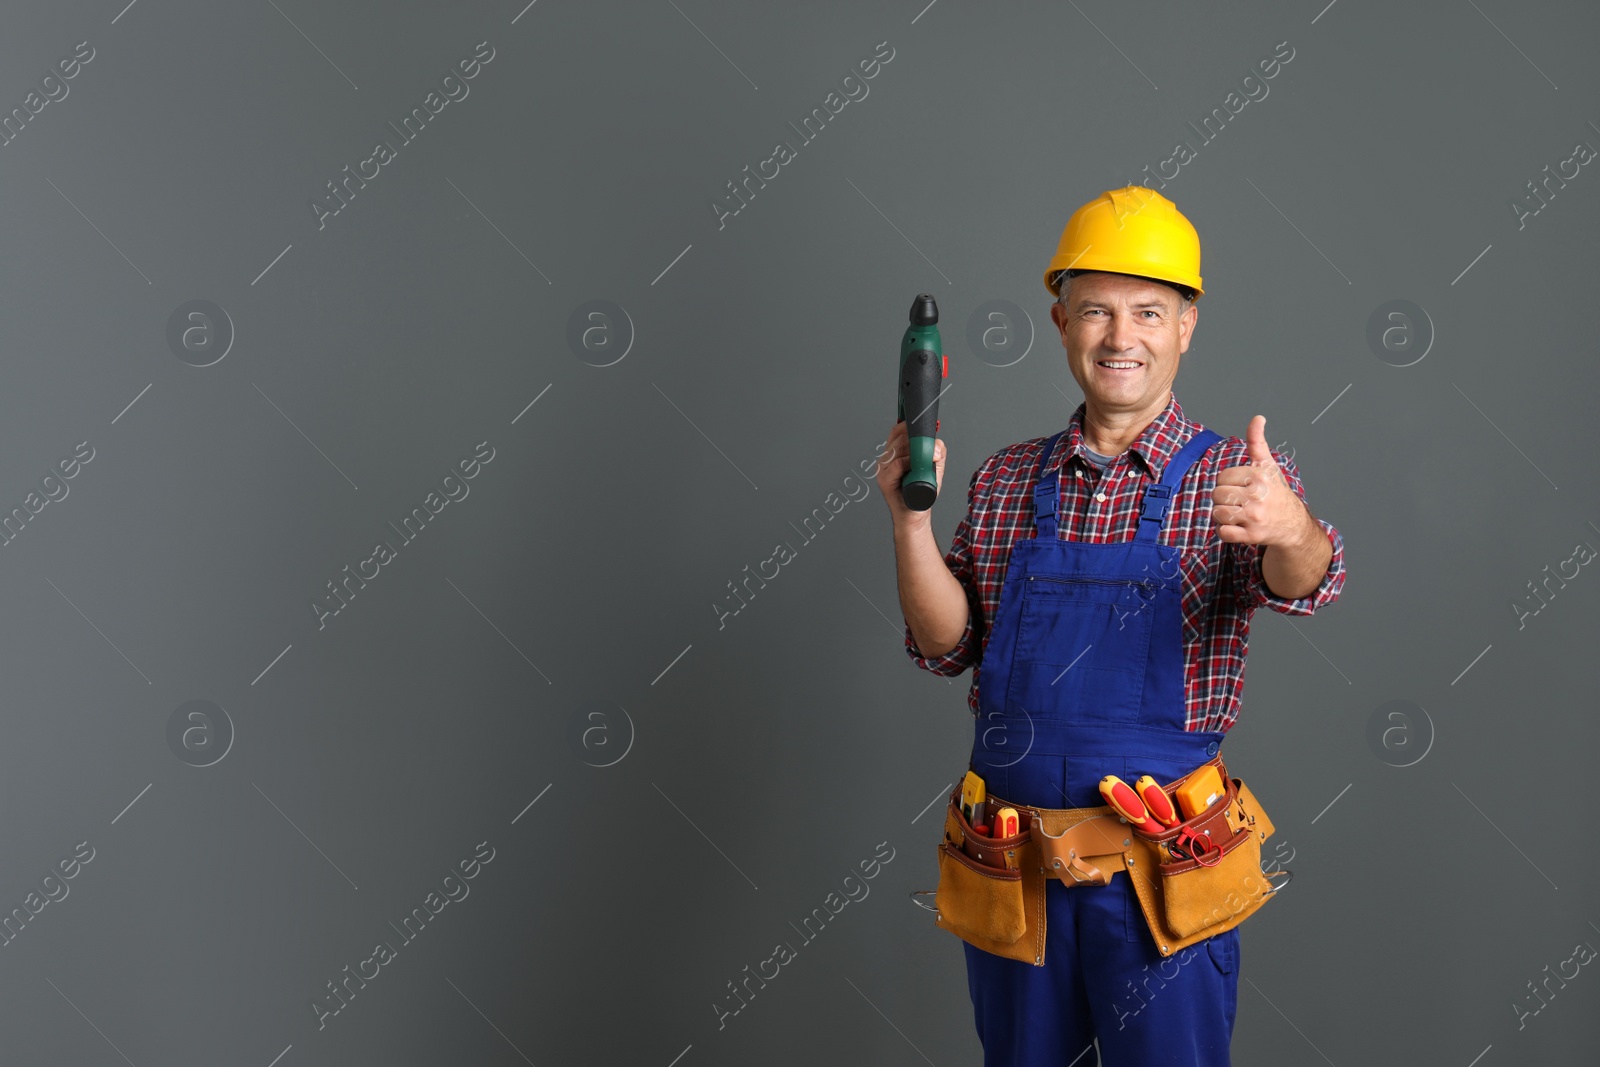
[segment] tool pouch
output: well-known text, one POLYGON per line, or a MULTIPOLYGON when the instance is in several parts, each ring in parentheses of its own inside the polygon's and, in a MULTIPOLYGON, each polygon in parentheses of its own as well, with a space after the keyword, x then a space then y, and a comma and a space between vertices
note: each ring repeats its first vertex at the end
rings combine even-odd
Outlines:
POLYGON ((938 854, 939 881, 935 896, 937 925, 985 952, 1037 965, 1042 964, 1045 940, 1044 872, 1031 827, 1011 837, 994 839, 975 834, 960 809, 960 783, 947 802, 945 826, 938 854))
POLYGON ((976 947, 996 955, 1042 966, 1046 941, 1045 887, 1052 873, 1068 885, 1107 885, 1115 872, 1123 869, 1124 854, 1135 842, 1110 808, 1040 809, 991 796, 995 804, 1016 808, 1022 830, 1012 837, 995 839, 976 834, 961 811, 959 782, 947 802, 945 825, 938 852, 939 880, 935 896, 936 924, 976 947))
MULTIPOLYGON (((1167 956, 1203 939, 1232 929, 1259 909, 1278 888, 1260 868, 1261 845, 1275 828, 1243 780, 1230 777, 1219 755, 1205 765, 1216 765, 1226 785, 1226 797, 1213 802, 1206 810, 1155 836, 1128 826, 1134 844, 1126 859, 1126 872, 1131 879, 1158 950, 1167 956), (1189 834, 1207 837, 1219 848, 1202 863, 1199 859, 1175 857, 1170 847, 1189 834)), ((1190 777, 1186 775, 1162 787, 1169 794, 1190 777)))

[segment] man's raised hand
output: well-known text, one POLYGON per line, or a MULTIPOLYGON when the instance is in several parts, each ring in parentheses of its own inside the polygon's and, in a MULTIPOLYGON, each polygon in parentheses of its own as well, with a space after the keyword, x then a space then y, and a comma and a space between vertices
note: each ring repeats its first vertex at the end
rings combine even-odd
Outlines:
POLYGON ((1309 511, 1288 483, 1272 456, 1264 435, 1265 416, 1255 415, 1247 430, 1246 440, 1250 465, 1230 467, 1219 472, 1213 492, 1212 518, 1220 540, 1265 546, 1275 544, 1294 545, 1306 539, 1309 511))

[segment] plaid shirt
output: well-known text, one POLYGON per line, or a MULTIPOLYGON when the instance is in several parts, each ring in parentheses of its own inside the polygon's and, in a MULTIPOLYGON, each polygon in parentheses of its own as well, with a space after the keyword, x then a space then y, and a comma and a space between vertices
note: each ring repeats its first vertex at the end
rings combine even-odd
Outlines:
MULTIPOLYGON (((1238 717, 1252 612, 1264 605, 1286 615, 1307 615, 1339 598, 1344 580, 1343 541, 1336 528, 1318 518, 1333 545, 1329 567, 1311 596, 1290 600, 1273 595, 1263 577, 1260 546, 1218 540, 1211 525, 1212 492, 1221 469, 1249 464, 1247 445, 1240 437, 1225 436, 1190 467, 1173 499, 1159 541, 1180 549, 1187 730, 1226 731, 1238 717)), ((974 668, 967 704, 978 715, 981 660, 996 614, 1013 541, 1034 536, 1033 505, 1034 472, 1048 436, 1008 446, 990 457, 971 477, 967 513, 957 526, 945 562, 968 595, 970 620, 956 647, 942 657, 923 657, 908 626, 904 636, 906 652, 918 667, 949 677, 974 668)), ((1102 474, 1083 456, 1083 403, 1073 413, 1052 462, 1062 470, 1058 538, 1095 542, 1133 541, 1145 486, 1159 479, 1168 460, 1202 425, 1185 419, 1175 395, 1124 454, 1115 457, 1102 474)), ((1291 459, 1274 450, 1272 455, 1295 494, 1305 500, 1299 472, 1291 459)))

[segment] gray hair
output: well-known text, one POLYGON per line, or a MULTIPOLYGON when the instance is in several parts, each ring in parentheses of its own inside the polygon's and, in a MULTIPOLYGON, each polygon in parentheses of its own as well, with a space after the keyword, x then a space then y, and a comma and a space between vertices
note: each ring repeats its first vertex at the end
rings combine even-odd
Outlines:
MULTIPOLYGON (((1052 284, 1056 287, 1058 294, 1056 303, 1066 306, 1070 289, 1070 280, 1082 271, 1061 270, 1057 272, 1052 279, 1052 284)), ((1178 313, 1180 317, 1193 305, 1195 298, 1191 290, 1187 296, 1182 290, 1173 287, 1179 296, 1180 302, 1178 313)), ((1164 285, 1171 285, 1158 279, 1150 279, 1164 285)))

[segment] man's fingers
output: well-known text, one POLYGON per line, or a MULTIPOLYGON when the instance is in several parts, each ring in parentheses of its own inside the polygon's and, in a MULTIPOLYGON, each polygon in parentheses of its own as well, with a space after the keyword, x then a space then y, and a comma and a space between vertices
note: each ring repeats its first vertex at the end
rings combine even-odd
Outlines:
POLYGON ((1244 527, 1242 521, 1245 515, 1245 507, 1234 505, 1220 504, 1212 508, 1212 518, 1214 526, 1220 528, 1225 526, 1242 531, 1244 527))
POLYGON ((1217 485, 1243 485, 1248 484, 1261 472, 1257 469, 1247 466, 1239 466, 1224 469, 1218 473, 1216 481, 1217 485))
POLYGON ((1244 508, 1231 506, 1219 506, 1212 509, 1213 526, 1219 539, 1224 542, 1256 543, 1260 532, 1254 524, 1244 524, 1244 508))
POLYGON ((890 455, 890 461, 905 454, 907 450, 907 432, 904 422, 897 422, 890 430, 885 443, 890 455))
POLYGON ((904 469, 908 465, 905 428, 903 422, 897 422, 888 433, 885 443, 887 453, 878 461, 878 477, 880 486, 887 495, 887 487, 904 469))
POLYGON ((1254 495, 1245 488, 1241 487, 1226 486, 1213 489, 1213 504, 1222 505, 1241 506, 1254 499, 1254 495))

